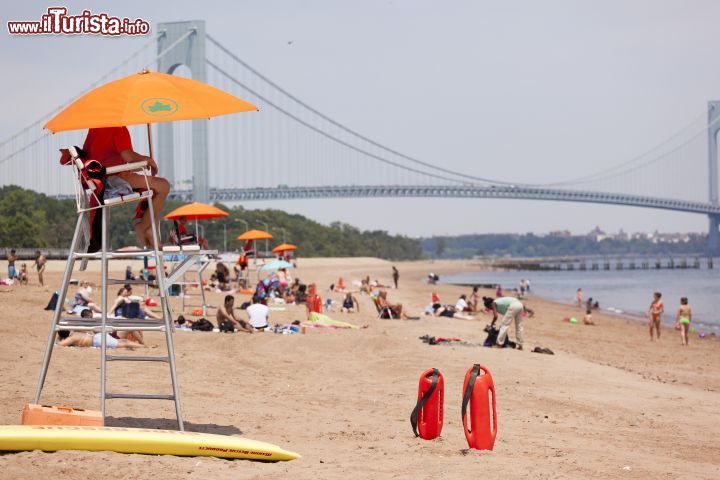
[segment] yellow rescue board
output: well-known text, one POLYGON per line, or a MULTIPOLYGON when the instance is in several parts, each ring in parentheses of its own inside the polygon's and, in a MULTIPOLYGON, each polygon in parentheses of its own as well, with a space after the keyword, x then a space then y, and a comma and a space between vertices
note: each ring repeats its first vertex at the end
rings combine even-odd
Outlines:
POLYGON ((284 461, 299 458, 298 454, 286 451, 276 445, 239 437, 191 432, 130 428, 81 426, 28 425, 26 426, 0 426, 0 451, 15 451, 38 450, 48 451, 67 450, 109 451, 124 453, 189 456, 202 456, 269 461, 284 461))

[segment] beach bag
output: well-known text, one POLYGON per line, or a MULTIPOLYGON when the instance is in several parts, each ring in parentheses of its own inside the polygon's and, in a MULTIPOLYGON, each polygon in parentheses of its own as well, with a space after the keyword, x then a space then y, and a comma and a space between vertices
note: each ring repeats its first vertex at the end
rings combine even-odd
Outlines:
MULTIPOLYGON (((483 330, 488 333, 488 334, 484 342, 483 341, 483 346, 487 347, 491 347, 496 344, 499 333, 499 329, 495 328, 493 325, 489 324, 483 330)), ((504 346, 508 348, 516 348, 516 343, 510 340, 509 341, 509 336, 506 336, 504 346)))
POLYGON ((205 318, 201 318, 193 323, 191 329, 197 331, 212 331, 214 328, 213 324, 206 319, 205 318))
POLYGON ((45 309, 46 310, 54 311, 56 308, 59 297, 59 293, 57 291, 53 293, 53 294, 45 309))

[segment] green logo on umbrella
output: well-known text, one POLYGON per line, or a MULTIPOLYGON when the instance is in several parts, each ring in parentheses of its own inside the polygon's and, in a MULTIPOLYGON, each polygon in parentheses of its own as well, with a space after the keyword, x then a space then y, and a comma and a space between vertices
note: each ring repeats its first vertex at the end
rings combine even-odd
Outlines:
POLYGON ((141 109, 148 115, 156 117, 164 117, 172 115, 178 111, 178 105, 174 100, 165 98, 150 98, 142 102, 141 109))

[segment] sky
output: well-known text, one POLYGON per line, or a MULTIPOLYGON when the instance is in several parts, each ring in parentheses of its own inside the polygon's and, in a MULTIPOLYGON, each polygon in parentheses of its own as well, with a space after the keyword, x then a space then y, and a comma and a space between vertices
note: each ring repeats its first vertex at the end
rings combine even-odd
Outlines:
MULTIPOLYGON (((257 69, 317 109, 385 145, 448 168, 519 183, 552 181, 584 175, 630 159, 659 143, 702 114, 709 100, 720 99, 720 68, 716 44, 720 2, 695 0, 553 1, 302 1, 128 1, 120 2, 64 2, 72 14, 85 10, 147 20, 153 25, 165 21, 204 19, 209 33, 257 69)), ((703 216, 635 208, 539 201, 464 199, 385 199, 248 202, 246 208, 279 208, 324 222, 339 220, 366 229, 379 229, 414 236, 501 232, 526 233, 565 230, 583 234, 598 225, 607 231, 706 231, 707 219, 703 216)), ((0 33, 0 106, 0 140, 8 137, 92 82, 146 42, 147 38, 79 36, 15 37, 0 33)), ((3 22, 38 19, 51 2, 7 2, 0 13, 3 22)), ((667 189, 690 190, 696 185, 669 185, 667 189)))

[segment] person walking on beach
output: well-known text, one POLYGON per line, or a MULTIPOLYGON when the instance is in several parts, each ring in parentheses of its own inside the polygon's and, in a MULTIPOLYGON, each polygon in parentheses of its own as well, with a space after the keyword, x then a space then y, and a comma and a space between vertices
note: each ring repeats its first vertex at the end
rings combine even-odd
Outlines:
POLYGON ((12 280, 17 277, 17 273, 15 263, 17 261, 16 250, 11 249, 7 257, 8 264, 8 268, 7 270, 9 279, 12 280))
POLYGON ((579 308, 582 308, 583 294, 582 289, 580 288, 578 288, 576 293, 576 297, 577 303, 579 308))
POLYGON ((399 274, 399 272, 395 266, 392 266, 392 270, 393 270, 392 276, 395 288, 396 289, 398 288, 399 274))
POLYGON ((156 176, 159 168, 153 158, 139 154, 134 151, 129 132, 125 126, 120 127, 94 128, 89 129, 83 147, 89 158, 97 160, 105 167, 119 166, 128 163, 147 161, 147 165, 151 172, 151 176, 146 176, 130 172, 123 172, 116 174, 127 182, 134 189, 146 189, 146 179, 149 186, 154 192, 152 199, 155 216, 154 220, 150 218, 149 210, 137 211, 133 224, 137 238, 141 246, 152 247, 152 238, 151 220, 157 224, 161 216, 165 201, 170 189, 170 184, 166 179, 156 176))
POLYGON ((526 288, 526 284, 524 279, 521 279, 519 284, 520 294, 521 297, 525 295, 526 288))
POLYGON ((660 322, 662 315, 664 312, 664 305, 661 299, 662 295, 660 292, 655 292, 653 301, 650 306, 648 312, 649 320, 650 340, 653 341, 653 329, 655 329, 657 338, 659 341, 660 337, 660 322))
POLYGON ((34 265, 36 266, 38 274, 39 282, 41 286, 44 286, 44 281, 43 276, 46 266, 47 261, 46 257, 42 254, 40 250, 35 251, 36 257, 34 261, 34 265))
POLYGON ((502 297, 494 299, 487 297, 483 297, 483 301, 486 308, 492 310, 493 318, 491 325, 494 326, 498 318, 499 314, 503 315, 496 342, 497 348, 504 348, 508 330, 513 321, 515 322, 516 340, 517 348, 523 351, 524 336, 523 313, 527 312, 529 316, 533 316, 534 312, 530 309, 524 306, 522 302, 514 297, 502 297))
POLYGON ((689 341, 688 343, 689 338, 688 334, 689 328, 692 318, 692 310, 688 303, 688 298, 683 296, 680 300, 681 305, 679 306, 676 317, 677 322, 680 326, 681 342, 682 346, 689 346, 689 341))

